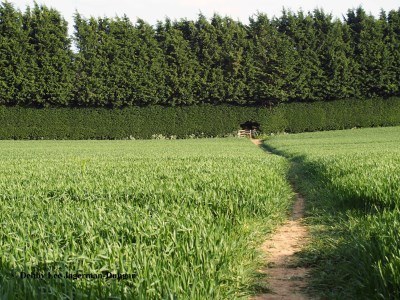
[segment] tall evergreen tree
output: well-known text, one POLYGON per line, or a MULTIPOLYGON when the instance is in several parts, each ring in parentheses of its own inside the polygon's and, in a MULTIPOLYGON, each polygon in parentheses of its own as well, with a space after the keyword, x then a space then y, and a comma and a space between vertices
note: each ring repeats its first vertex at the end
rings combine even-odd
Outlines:
POLYGON ((319 43, 319 45, 316 49, 320 62, 323 73, 323 99, 340 99, 358 96, 357 92, 354 88, 354 78, 353 74, 354 70, 353 54, 350 44, 350 38, 348 28, 337 19, 332 21, 332 15, 325 14, 323 10, 316 9, 313 13, 314 25, 319 43))
POLYGON ((14 8, 11 3, 5 1, 0 4, 0 104, 12 105, 29 103, 33 96, 34 90, 34 75, 32 71, 33 63, 30 54, 32 51, 27 32, 23 29, 23 20, 22 13, 14 8))
POLYGON ((228 17, 221 18, 219 15, 214 15, 211 20, 211 24, 214 28, 220 51, 219 57, 216 56, 215 63, 218 68, 222 70, 223 80, 221 83, 224 93, 220 101, 231 103, 244 104, 246 101, 245 97, 247 76, 246 69, 249 62, 248 58, 246 55, 248 48, 247 30, 239 21, 235 21, 228 17))
POLYGON ((209 20, 201 14, 196 21, 181 20, 172 22, 169 18, 153 27, 140 19, 134 24, 126 17, 84 19, 78 12, 75 16, 75 30, 74 37, 78 51, 75 55, 71 50, 71 41, 67 33, 67 23, 57 11, 35 3, 32 9, 28 7, 23 14, 6 1, 0 3, 0 105, 51 106, 123 107, 133 105, 188 105, 200 103, 221 103, 265 105, 288 101, 306 101, 400 95, 400 10, 381 13, 378 19, 366 14, 362 8, 349 10, 343 23, 318 8, 311 13, 283 11, 282 16, 271 20, 264 14, 257 14, 246 27, 240 22, 216 14, 209 20))
POLYGON ((280 32, 288 36, 292 42, 293 46, 296 51, 294 71, 296 77, 293 81, 293 98, 297 100, 322 100, 323 98, 326 80, 321 64, 320 58, 316 50, 320 44, 317 33, 314 26, 314 21, 311 14, 305 15, 301 10, 296 14, 284 10, 277 25, 280 32))
POLYGON ((221 67, 221 58, 222 52, 220 44, 218 42, 218 38, 215 26, 211 25, 205 16, 200 14, 195 23, 196 31, 193 37, 194 41, 194 52, 196 55, 200 65, 199 72, 200 89, 198 95, 200 102, 217 104, 222 102, 225 97, 225 92, 223 84, 224 78, 223 70, 221 67))
POLYGON ((138 77, 143 76, 137 72, 136 63, 137 59, 135 49, 139 48, 137 36, 137 32, 133 25, 128 18, 125 16, 121 18, 118 17, 110 21, 109 35, 106 49, 107 63, 109 72, 107 78, 105 78, 107 88, 108 88, 107 98, 112 100, 112 106, 117 107, 139 103, 140 96, 137 92, 137 85, 138 77))
POLYGON ((348 10, 346 22, 349 26, 351 30, 354 52, 358 68, 354 74, 359 80, 358 85, 358 89, 362 92, 361 96, 368 97, 382 96, 386 94, 390 85, 390 69, 391 59, 389 50, 384 40, 384 36, 385 20, 376 21, 372 15, 367 15, 363 9, 360 7, 355 10, 348 10))
POLYGON ((107 34, 109 23, 108 19, 98 19, 92 18, 88 19, 84 19, 80 14, 76 13, 74 18, 75 20, 75 31, 74 36, 76 45, 78 52, 75 63, 75 69, 76 75, 75 82, 74 95, 75 105, 82 106, 111 106, 110 99, 107 98, 108 88, 106 81, 107 77, 110 73, 107 61, 106 48, 108 43, 107 38, 107 34))
POLYGON ((182 31, 179 30, 179 26, 175 21, 175 25, 167 18, 164 23, 160 22, 157 25, 157 39, 166 61, 166 69, 164 70, 166 83, 166 103, 172 105, 186 104, 185 105, 196 103, 197 99, 197 96, 199 80, 197 73, 199 67, 198 62, 190 47, 189 41, 184 38, 182 31))
POLYGON ((155 29, 144 21, 139 19, 136 24, 137 35, 139 43, 135 51, 137 53, 135 66, 138 74, 136 85, 137 94, 136 95, 136 103, 143 105, 154 104, 160 104, 164 103, 167 96, 165 77, 166 62, 162 50, 157 42, 155 29))
POLYGON ((390 60, 388 67, 387 66, 388 79, 385 92, 387 96, 396 95, 400 95, 400 30, 400 8, 398 11, 392 10, 389 12, 386 18, 384 37, 387 50, 387 54, 386 58, 390 60))
POLYGON ((249 31, 249 35, 251 46, 251 62, 247 72, 249 77, 248 83, 250 92, 249 96, 253 99, 254 103, 259 105, 272 104, 287 100, 291 97, 292 89, 292 82, 295 76, 294 71, 295 55, 292 44, 288 38, 279 32, 276 27, 268 18, 265 14, 259 14, 254 18, 250 18, 249 31))
POLYGON ((58 11, 46 7, 35 3, 33 9, 28 8, 24 14, 24 26, 29 36, 29 42, 32 47, 30 53, 34 61, 33 69, 35 76, 35 94, 31 104, 41 106, 55 105, 56 106, 62 105, 63 106, 68 105, 71 99, 73 83, 73 54, 71 50, 67 24, 58 11))

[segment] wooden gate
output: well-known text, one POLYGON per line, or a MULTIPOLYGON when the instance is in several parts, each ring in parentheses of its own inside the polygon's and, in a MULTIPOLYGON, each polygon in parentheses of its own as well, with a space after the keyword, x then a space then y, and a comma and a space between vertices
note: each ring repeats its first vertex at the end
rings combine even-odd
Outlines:
POLYGON ((253 138, 255 136, 256 130, 251 130, 245 129, 247 130, 239 130, 238 133, 238 137, 246 137, 253 138))

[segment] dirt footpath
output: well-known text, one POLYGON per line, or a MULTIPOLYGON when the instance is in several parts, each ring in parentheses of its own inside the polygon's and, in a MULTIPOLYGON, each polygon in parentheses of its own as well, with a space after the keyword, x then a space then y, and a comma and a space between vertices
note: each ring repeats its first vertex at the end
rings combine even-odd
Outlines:
MULTIPOLYGON (((267 275, 266 280, 270 293, 258 295, 252 298, 257 300, 266 299, 290 299, 294 300, 309 299, 311 298, 305 294, 304 289, 307 285, 307 282, 309 269, 296 267, 296 255, 308 241, 308 232, 306 226, 301 223, 304 214, 304 199, 301 195, 297 194, 291 218, 287 221, 267 240, 262 244, 262 250, 266 255, 267 265, 259 272, 267 275)), ((262 141, 253 139, 252 142, 258 146, 262 146, 262 141)))

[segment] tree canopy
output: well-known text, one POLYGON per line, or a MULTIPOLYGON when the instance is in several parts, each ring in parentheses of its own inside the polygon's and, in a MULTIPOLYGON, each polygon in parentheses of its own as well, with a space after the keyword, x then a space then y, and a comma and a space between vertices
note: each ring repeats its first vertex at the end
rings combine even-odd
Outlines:
POLYGON ((153 26, 140 19, 133 22, 126 16, 110 18, 86 18, 77 12, 74 18, 74 32, 72 37, 68 36, 67 23, 58 11, 36 3, 22 12, 14 7, 11 2, 0 2, 0 104, 9 106, 56 107, 106 107, 145 106, 150 105, 181 106, 206 103, 265 106, 287 101, 325 101, 335 99, 400 96, 400 10, 382 11, 379 17, 368 15, 361 7, 349 10, 342 21, 319 9, 307 13, 302 11, 294 12, 283 10, 281 17, 270 18, 261 12, 251 17, 248 24, 215 14, 210 20, 200 13, 196 20, 171 20, 167 18, 153 26))

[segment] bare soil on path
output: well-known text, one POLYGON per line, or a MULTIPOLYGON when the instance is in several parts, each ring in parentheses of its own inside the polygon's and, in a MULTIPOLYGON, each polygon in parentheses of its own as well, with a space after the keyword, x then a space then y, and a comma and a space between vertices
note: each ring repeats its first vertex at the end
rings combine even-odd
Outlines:
MULTIPOLYGON (((305 203, 304 199, 300 194, 296 193, 296 198, 291 217, 280 227, 276 231, 269 239, 264 242, 261 249, 265 254, 267 262, 265 267, 260 270, 260 274, 267 274, 266 281, 269 291, 268 293, 258 295, 252 298, 253 300, 269 299, 273 300, 278 299, 301 300, 310 298, 304 291, 307 286, 308 276, 310 269, 296 266, 297 254, 308 241, 309 234, 306 226, 301 222, 304 215, 304 207, 305 203)), ((262 146, 262 141, 255 139, 250 140, 257 146, 262 146)))

